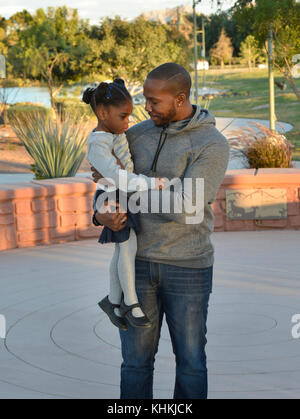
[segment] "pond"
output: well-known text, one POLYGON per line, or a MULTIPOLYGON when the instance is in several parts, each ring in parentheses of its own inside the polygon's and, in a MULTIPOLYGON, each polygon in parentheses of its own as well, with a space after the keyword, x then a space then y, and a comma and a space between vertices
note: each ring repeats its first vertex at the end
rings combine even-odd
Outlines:
MULTIPOLYGON (((7 87, 6 89, 0 88, 0 102, 4 98, 6 103, 11 104, 22 102, 27 102, 43 104, 44 106, 49 107, 51 106, 50 96, 49 91, 47 87, 7 87)), ((64 89, 64 92, 72 92, 72 88, 68 89, 64 89)))
MULTIPOLYGON (((10 104, 14 104, 20 102, 25 102, 38 103, 42 104, 47 107, 51 107, 50 96, 49 91, 47 87, 8 87, 4 89, 0 87, 0 102, 4 97, 6 103, 10 104)), ((199 88, 198 95, 217 94, 221 93, 221 91, 205 87, 199 88)), ((134 98, 134 104, 144 104, 145 100, 141 91, 134 98)), ((66 89, 65 87, 64 93, 69 92, 72 97, 72 92, 73 88, 66 89)))
POLYGON ((8 87, 4 89, 0 87, 0 98, 3 100, 4 97, 6 103, 10 104, 14 104, 20 102, 24 102, 39 103, 45 106, 50 107, 51 104, 49 90, 45 87, 24 87, 20 88, 16 87, 8 87))

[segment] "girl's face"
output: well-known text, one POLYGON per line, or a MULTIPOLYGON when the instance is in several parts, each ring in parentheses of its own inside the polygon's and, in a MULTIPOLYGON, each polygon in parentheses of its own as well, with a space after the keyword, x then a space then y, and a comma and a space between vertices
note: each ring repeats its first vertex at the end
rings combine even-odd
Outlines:
POLYGON ((129 118, 133 110, 133 106, 131 101, 127 101, 127 102, 118 106, 114 106, 100 107, 99 112, 99 116, 102 124, 105 131, 115 134, 121 134, 128 130, 129 122, 129 118))

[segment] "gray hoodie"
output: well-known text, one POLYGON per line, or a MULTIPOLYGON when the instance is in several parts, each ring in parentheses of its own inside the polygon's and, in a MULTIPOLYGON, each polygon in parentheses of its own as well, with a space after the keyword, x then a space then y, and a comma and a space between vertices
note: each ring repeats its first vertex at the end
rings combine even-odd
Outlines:
POLYGON ((172 207, 170 213, 140 213, 141 231, 137 238, 137 259, 145 260, 185 267, 198 268, 205 268, 211 266, 214 261, 214 249, 210 239, 211 234, 214 228, 214 216, 210 204, 215 200, 217 192, 222 182, 227 168, 229 156, 229 146, 227 140, 215 127, 215 118, 206 110, 197 107, 192 119, 170 123, 167 128, 157 127, 151 119, 131 127, 126 133, 135 168, 134 172, 148 176, 165 177, 169 179, 204 178, 204 217, 201 223, 187 225, 186 220, 190 214, 183 212, 181 214, 175 213, 172 207), (155 157, 160 137, 163 144, 160 152, 155 161, 155 157))

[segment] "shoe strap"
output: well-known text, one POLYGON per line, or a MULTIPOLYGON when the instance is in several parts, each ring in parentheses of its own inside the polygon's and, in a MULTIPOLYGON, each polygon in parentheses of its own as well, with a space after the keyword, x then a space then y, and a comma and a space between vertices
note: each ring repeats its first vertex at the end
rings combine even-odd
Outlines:
POLYGON ((138 303, 136 303, 132 305, 128 306, 124 303, 123 305, 124 309, 124 314, 125 314, 129 311, 130 311, 134 308, 140 308, 140 304, 138 303))

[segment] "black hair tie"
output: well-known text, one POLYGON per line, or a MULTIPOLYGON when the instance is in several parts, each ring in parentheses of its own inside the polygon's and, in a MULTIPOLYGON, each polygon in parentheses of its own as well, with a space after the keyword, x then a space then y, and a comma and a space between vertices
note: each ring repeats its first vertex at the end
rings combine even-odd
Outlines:
POLYGON ((109 84, 107 92, 105 97, 107 100, 111 99, 112 95, 112 86, 113 88, 112 84, 109 84))

